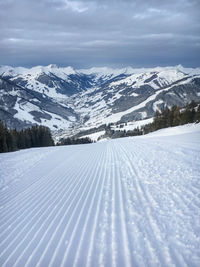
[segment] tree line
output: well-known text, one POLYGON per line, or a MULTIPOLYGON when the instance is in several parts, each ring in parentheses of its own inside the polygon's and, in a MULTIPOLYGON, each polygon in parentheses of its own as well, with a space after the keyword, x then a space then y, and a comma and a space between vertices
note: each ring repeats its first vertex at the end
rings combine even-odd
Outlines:
MULTIPOLYGON (((193 101, 184 107, 174 106, 171 109, 167 107, 161 111, 156 111, 154 115, 153 122, 144 126, 139 129, 138 127, 132 131, 115 131, 111 129, 111 125, 105 126, 105 133, 104 138, 116 138, 123 137, 140 135, 155 131, 164 128, 187 124, 188 123, 196 123, 200 122, 200 103, 195 103, 197 102, 193 101)), ((54 143, 49 128, 42 126, 33 126, 29 128, 22 130, 18 131, 15 129, 10 129, 0 120, 0 152, 8 152, 26 148, 51 146, 55 144, 54 143)), ((87 137, 85 138, 69 137, 60 141, 57 145, 64 145, 83 144, 92 143, 91 139, 87 137)))
MULTIPOLYGON (((182 125, 189 123, 196 123, 200 122, 200 103, 195 103, 197 102, 193 101, 192 102, 188 104, 184 107, 174 106, 171 108, 166 107, 161 111, 156 111, 154 115, 153 122, 149 124, 142 126, 144 127, 138 128, 138 127, 133 130, 126 131, 124 130, 115 130, 111 129, 112 124, 105 126, 105 133, 103 137, 104 138, 109 138, 113 139, 118 138, 132 136, 136 136, 145 134, 164 128, 182 125)), ((122 126, 118 127, 122 129, 122 126)), ((102 138, 101 136, 99 139, 102 138)))
POLYGON ((182 108, 178 106, 173 106, 170 110, 167 106, 164 110, 155 112, 153 122, 142 127, 141 130, 143 134, 145 134, 164 128, 182 125, 189 123, 196 123, 200 122, 200 104, 195 102, 196 101, 192 101, 192 102, 188 104, 183 108, 182 108))
POLYGON ((34 147, 38 147, 53 146, 54 144, 49 128, 42 126, 32 126, 32 127, 17 131, 16 129, 8 129, 8 127, 1 120, 0 122, 0 153, 3 152, 8 152, 15 151, 19 149, 22 149, 34 147))
POLYGON ((86 144, 93 143, 93 142, 89 137, 81 138, 70 137, 62 139, 57 145, 59 146, 62 145, 69 145, 82 144, 86 144))

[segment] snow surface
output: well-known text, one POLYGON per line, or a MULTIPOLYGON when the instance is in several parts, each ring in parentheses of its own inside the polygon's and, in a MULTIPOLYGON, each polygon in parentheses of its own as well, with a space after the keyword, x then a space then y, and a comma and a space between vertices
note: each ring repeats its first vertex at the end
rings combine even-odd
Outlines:
POLYGON ((94 133, 82 136, 79 138, 84 138, 88 137, 89 138, 93 141, 97 141, 99 140, 97 139, 105 134, 105 130, 101 131, 94 133))
POLYGON ((144 137, 148 137, 165 136, 171 136, 184 134, 200 132, 200 123, 196 124, 194 123, 192 124, 186 124, 183 126, 179 126, 166 128, 150 133, 144 137))
POLYGON ((200 201, 199 197, 200 175, 200 125, 188 125, 181 127, 159 131, 159 136, 146 136, 117 139, 94 144, 30 149, 0 155, 0 266, 125 266, 199 266, 200 260, 199 215, 200 201), (161 136, 163 132, 168 132, 168 136, 161 136), (169 136, 173 131, 177 134, 169 136))
POLYGON ((149 119, 140 120, 136 121, 132 121, 127 123, 121 123, 120 126, 122 127, 120 127, 116 125, 111 126, 111 129, 117 131, 115 130, 120 131, 130 131, 135 129, 137 128, 141 129, 140 128, 145 125, 153 122, 153 118, 149 118, 149 119))

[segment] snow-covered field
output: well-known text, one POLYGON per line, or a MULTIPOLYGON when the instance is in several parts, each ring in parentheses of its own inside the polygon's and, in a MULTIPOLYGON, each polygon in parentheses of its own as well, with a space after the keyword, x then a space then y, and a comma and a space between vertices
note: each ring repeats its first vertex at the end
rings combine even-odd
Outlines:
POLYGON ((156 133, 140 137, 125 138, 101 142, 94 144, 31 149, 0 155, 0 266, 92 266, 186 266, 200 266, 200 200, 199 196, 200 182, 200 125, 192 125, 162 130, 156 133))

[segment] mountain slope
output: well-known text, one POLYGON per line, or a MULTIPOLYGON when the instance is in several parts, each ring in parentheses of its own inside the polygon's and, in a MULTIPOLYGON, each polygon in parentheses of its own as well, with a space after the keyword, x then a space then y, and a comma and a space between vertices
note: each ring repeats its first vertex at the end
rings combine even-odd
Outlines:
POLYGON ((200 101, 200 69, 183 68, 182 66, 168 67, 163 68, 159 67, 150 69, 140 69, 126 68, 122 69, 98 68, 75 70, 71 67, 61 68, 54 65, 50 65, 45 67, 40 66, 29 69, 19 67, 15 68, 7 66, 1 66, 0 70, 1 88, 0 86, 1 100, 0 105, 1 115, 1 119, 7 120, 8 126, 15 127, 23 127, 32 123, 43 124, 49 127, 53 130, 57 129, 64 130, 72 130, 76 132, 109 123, 118 123, 151 118, 156 110, 160 110, 166 106, 170 107, 174 105, 178 105, 183 106, 192 100, 200 101), (24 92, 26 92, 26 98, 22 100, 24 92))
POLYGON ((158 266, 199 266, 199 202, 200 146, 200 124, 196 125, 178 127, 162 130, 157 133, 141 137, 125 138, 85 145, 54 147, 22 150, 14 153, 0 154, 0 160, 2 166, 0 174, 0 265, 17 267, 24 266, 158 266))
POLYGON ((60 104, 53 99, 42 93, 32 90, 26 88, 15 84, 12 80, 1 77, 0 80, 0 118, 6 122, 10 127, 22 128, 30 125, 36 123, 45 125, 51 128, 56 128, 65 126, 65 128, 68 123, 68 126, 77 119, 77 116, 71 108, 60 104))

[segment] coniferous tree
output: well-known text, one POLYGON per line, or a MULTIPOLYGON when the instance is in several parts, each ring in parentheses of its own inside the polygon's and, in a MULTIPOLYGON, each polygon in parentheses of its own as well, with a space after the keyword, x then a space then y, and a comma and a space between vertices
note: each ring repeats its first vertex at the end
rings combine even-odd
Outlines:
POLYGON ((33 147, 37 147, 50 146, 54 145, 54 142, 51 135, 50 131, 47 127, 41 126, 34 126, 30 128, 24 129, 26 130, 17 131, 16 129, 12 130, 8 129, 6 125, 4 123, 0 121, 0 152, 5 152, 14 151, 18 149, 21 149, 33 147))
POLYGON ((16 149, 14 142, 14 138, 11 130, 10 132, 7 128, 6 131, 6 140, 7 146, 9 153, 11 151, 15 151, 16 149))
POLYGON ((193 99, 187 106, 188 109, 194 109, 197 105, 197 104, 193 99))
POLYGON ((173 106, 171 109, 165 108, 162 112, 156 111, 154 115, 153 123, 146 125, 141 128, 142 132, 146 134, 153 131, 163 128, 168 127, 182 125, 187 123, 200 122, 200 104, 198 104, 194 101, 193 101, 187 105, 186 106, 186 107, 181 109, 177 106, 173 106))
POLYGON ((181 124, 184 125, 184 124, 193 122, 192 119, 193 115, 191 110, 187 108, 181 115, 181 124))
POLYGON ((196 122, 200 122, 200 105, 199 105, 195 114, 194 122, 195 121, 196 122))
POLYGON ((172 112, 171 110, 172 115, 171 115, 173 118, 172 122, 170 126, 176 126, 180 125, 181 118, 180 115, 180 108, 178 106, 174 106, 173 108, 172 106, 172 112))
POLYGON ((0 121, 0 152, 8 152, 8 149, 6 139, 6 129, 3 123, 3 122, 0 121))

